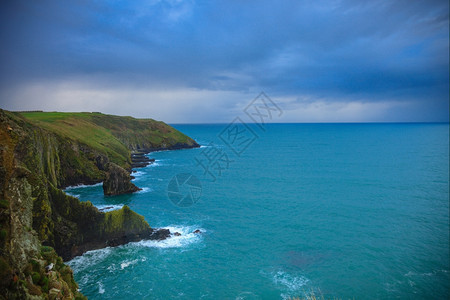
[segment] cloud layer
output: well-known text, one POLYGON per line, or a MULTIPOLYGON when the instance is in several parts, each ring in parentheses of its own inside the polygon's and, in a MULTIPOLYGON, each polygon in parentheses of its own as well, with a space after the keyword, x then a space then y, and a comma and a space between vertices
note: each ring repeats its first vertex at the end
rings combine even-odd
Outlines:
POLYGON ((41 1, 37 3, 26 1, 3 1, 0 13, 0 36, 3 45, 0 49, 0 107, 13 110, 39 109, 69 111, 99 111, 160 119, 170 122, 227 122, 263 89, 286 112, 280 121, 293 122, 390 121, 449 121, 449 9, 447 1, 286 1, 235 1, 153 0, 149 1, 78 1, 71 3, 56 1, 41 1))

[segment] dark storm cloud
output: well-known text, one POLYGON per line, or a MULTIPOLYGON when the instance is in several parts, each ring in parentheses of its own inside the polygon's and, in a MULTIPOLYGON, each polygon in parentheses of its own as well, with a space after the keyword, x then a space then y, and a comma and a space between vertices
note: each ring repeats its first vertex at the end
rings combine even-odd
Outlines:
MULTIPOLYGON (((78 86, 102 89, 149 89, 149 94, 158 89, 189 89, 197 91, 209 91, 219 98, 219 92, 239 94, 244 98, 262 89, 276 97, 294 99, 285 102, 285 109, 290 110, 306 99, 325 99, 329 103, 358 101, 364 103, 389 102, 408 102, 427 110, 431 120, 448 120, 449 62, 448 1, 283 1, 279 3, 272 1, 155 1, 78 1, 74 2, 50 1, 7 1, 2 3, 1 15, 0 86, 3 91, 1 102, 7 107, 17 100, 16 90, 32 85, 51 86, 58 82, 76 82, 78 86)), ((411 120, 418 119, 416 108, 398 110, 398 114, 408 114, 411 120)), ((108 95, 99 100, 107 107, 108 95)), ((398 115, 399 120, 409 119, 398 115)))

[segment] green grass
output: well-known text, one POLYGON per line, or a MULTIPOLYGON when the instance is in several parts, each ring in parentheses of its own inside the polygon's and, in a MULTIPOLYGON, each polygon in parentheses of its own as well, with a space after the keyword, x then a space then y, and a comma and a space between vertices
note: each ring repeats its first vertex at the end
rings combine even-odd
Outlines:
POLYGON ((138 147, 145 148, 152 148, 167 147, 179 143, 186 143, 190 144, 194 142, 193 140, 165 123, 151 119, 137 119, 130 117, 125 117, 101 114, 102 113, 75 113, 53 112, 24 112, 17 113, 36 125, 70 139, 75 140, 106 154, 114 162, 122 166, 126 166, 129 161, 129 156, 130 150, 138 147))
POLYGON ((132 211, 129 207, 125 205, 122 209, 109 212, 106 212, 104 222, 102 226, 105 233, 122 232, 120 231, 129 232, 138 232, 143 231, 150 228, 144 217, 132 211))

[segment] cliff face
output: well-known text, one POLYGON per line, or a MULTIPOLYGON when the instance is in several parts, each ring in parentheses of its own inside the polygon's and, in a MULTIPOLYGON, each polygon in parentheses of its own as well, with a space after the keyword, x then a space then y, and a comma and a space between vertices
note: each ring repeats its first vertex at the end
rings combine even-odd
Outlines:
POLYGON ((0 295, 9 299, 37 296, 54 298, 58 296, 71 298, 82 297, 78 292, 70 268, 63 264, 61 257, 66 260, 92 249, 118 245, 145 238, 162 239, 171 234, 164 230, 153 230, 143 218, 125 206, 121 210, 105 213, 100 212, 89 202, 81 202, 76 198, 67 195, 59 189, 70 185, 95 183, 103 181, 105 194, 111 195, 139 190, 130 181, 131 160, 130 155, 133 150, 169 149, 179 147, 193 147, 198 146, 195 142, 165 124, 149 120, 142 121, 129 118, 107 116, 100 114, 58 115, 54 118, 44 113, 25 116, 0 110, 0 295), (55 266, 52 270, 44 270, 51 263, 55 266), (151 124, 154 128, 145 128, 151 124))
MULTIPOLYGON (((84 298, 77 290, 77 286, 73 279, 72 271, 62 263, 62 259, 50 248, 42 249, 38 234, 33 228, 33 218, 36 201, 36 188, 31 184, 36 182, 37 178, 33 178, 33 173, 22 164, 18 163, 17 152, 20 139, 18 135, 25 132, 13 133, 14 128, 18 129, 3 112, 0 112, 0 238, 0 298, 9 299, 41 298, 50 295, 50 291, 55 295, 65 296, 67 299, 84 298), (52 263, 56 266, 46 272, 44 267, 52 263), (49 255, 43 256, 44 252, 49 255)), ((52 175, 48 179, 52 181, 52 175)), ((47 213, 44 209, 43 214, 47 213)))

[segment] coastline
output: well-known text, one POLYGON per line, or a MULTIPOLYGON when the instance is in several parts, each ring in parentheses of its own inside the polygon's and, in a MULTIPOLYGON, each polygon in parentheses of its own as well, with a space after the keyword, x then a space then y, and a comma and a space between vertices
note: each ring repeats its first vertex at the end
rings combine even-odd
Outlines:
MULTIPOLYGON (((119 237, 110 239, 105 242, 100 241, 89 241, 74 247, 70 250, 70 254, 65 250, 63 257, 64 261, 68 261, 77 256, 80 256, 89 251, 102 249, 108 247, 115 247, 133 242, 146 241, 144 240, 153 241, 162 241, 172 236, 173 234, 178 235, 178 232, 171 232, 170 229, 162 228, 154 228, 150 227, 150 229, 136 234, 126 234, 119 237)), ((134 179, 132 175, 138 169, 143 168, 155 162, 155 159, 148 158, 147 155, 153 152, 166 151, 170 151, 188 149, 198 148, 202 146, 196 145, 182 148, 178 147, 174 148, 162 148, 141 150, 142 155, 148 159, 145 162, 133 167, 130 174, 132 179, 134 179)), ((117 209, 108 209, 113 207, 97 208, 99 207, 94 206, 100 213, 107 214, 111 212, 126 210, 130 210, 131 211, 127 205, 123 205, 117 209)), ((75 188, 86 187, 99 186, 104 184, 104 182, 99 182, 91 185, 82 184, 68 187, 62 190, 65 194, 67 189, 68 191, 75 188)), ((143 189, 139 188, 139 190, 130 193, 138 193, 143 189)), ((67 195, 71 197, 78 198, 69 194, 67 195)), ((133 162, 133 151, 131 157, 133 162)), ((141 155, 137 156, 141 158, 141 155)))

